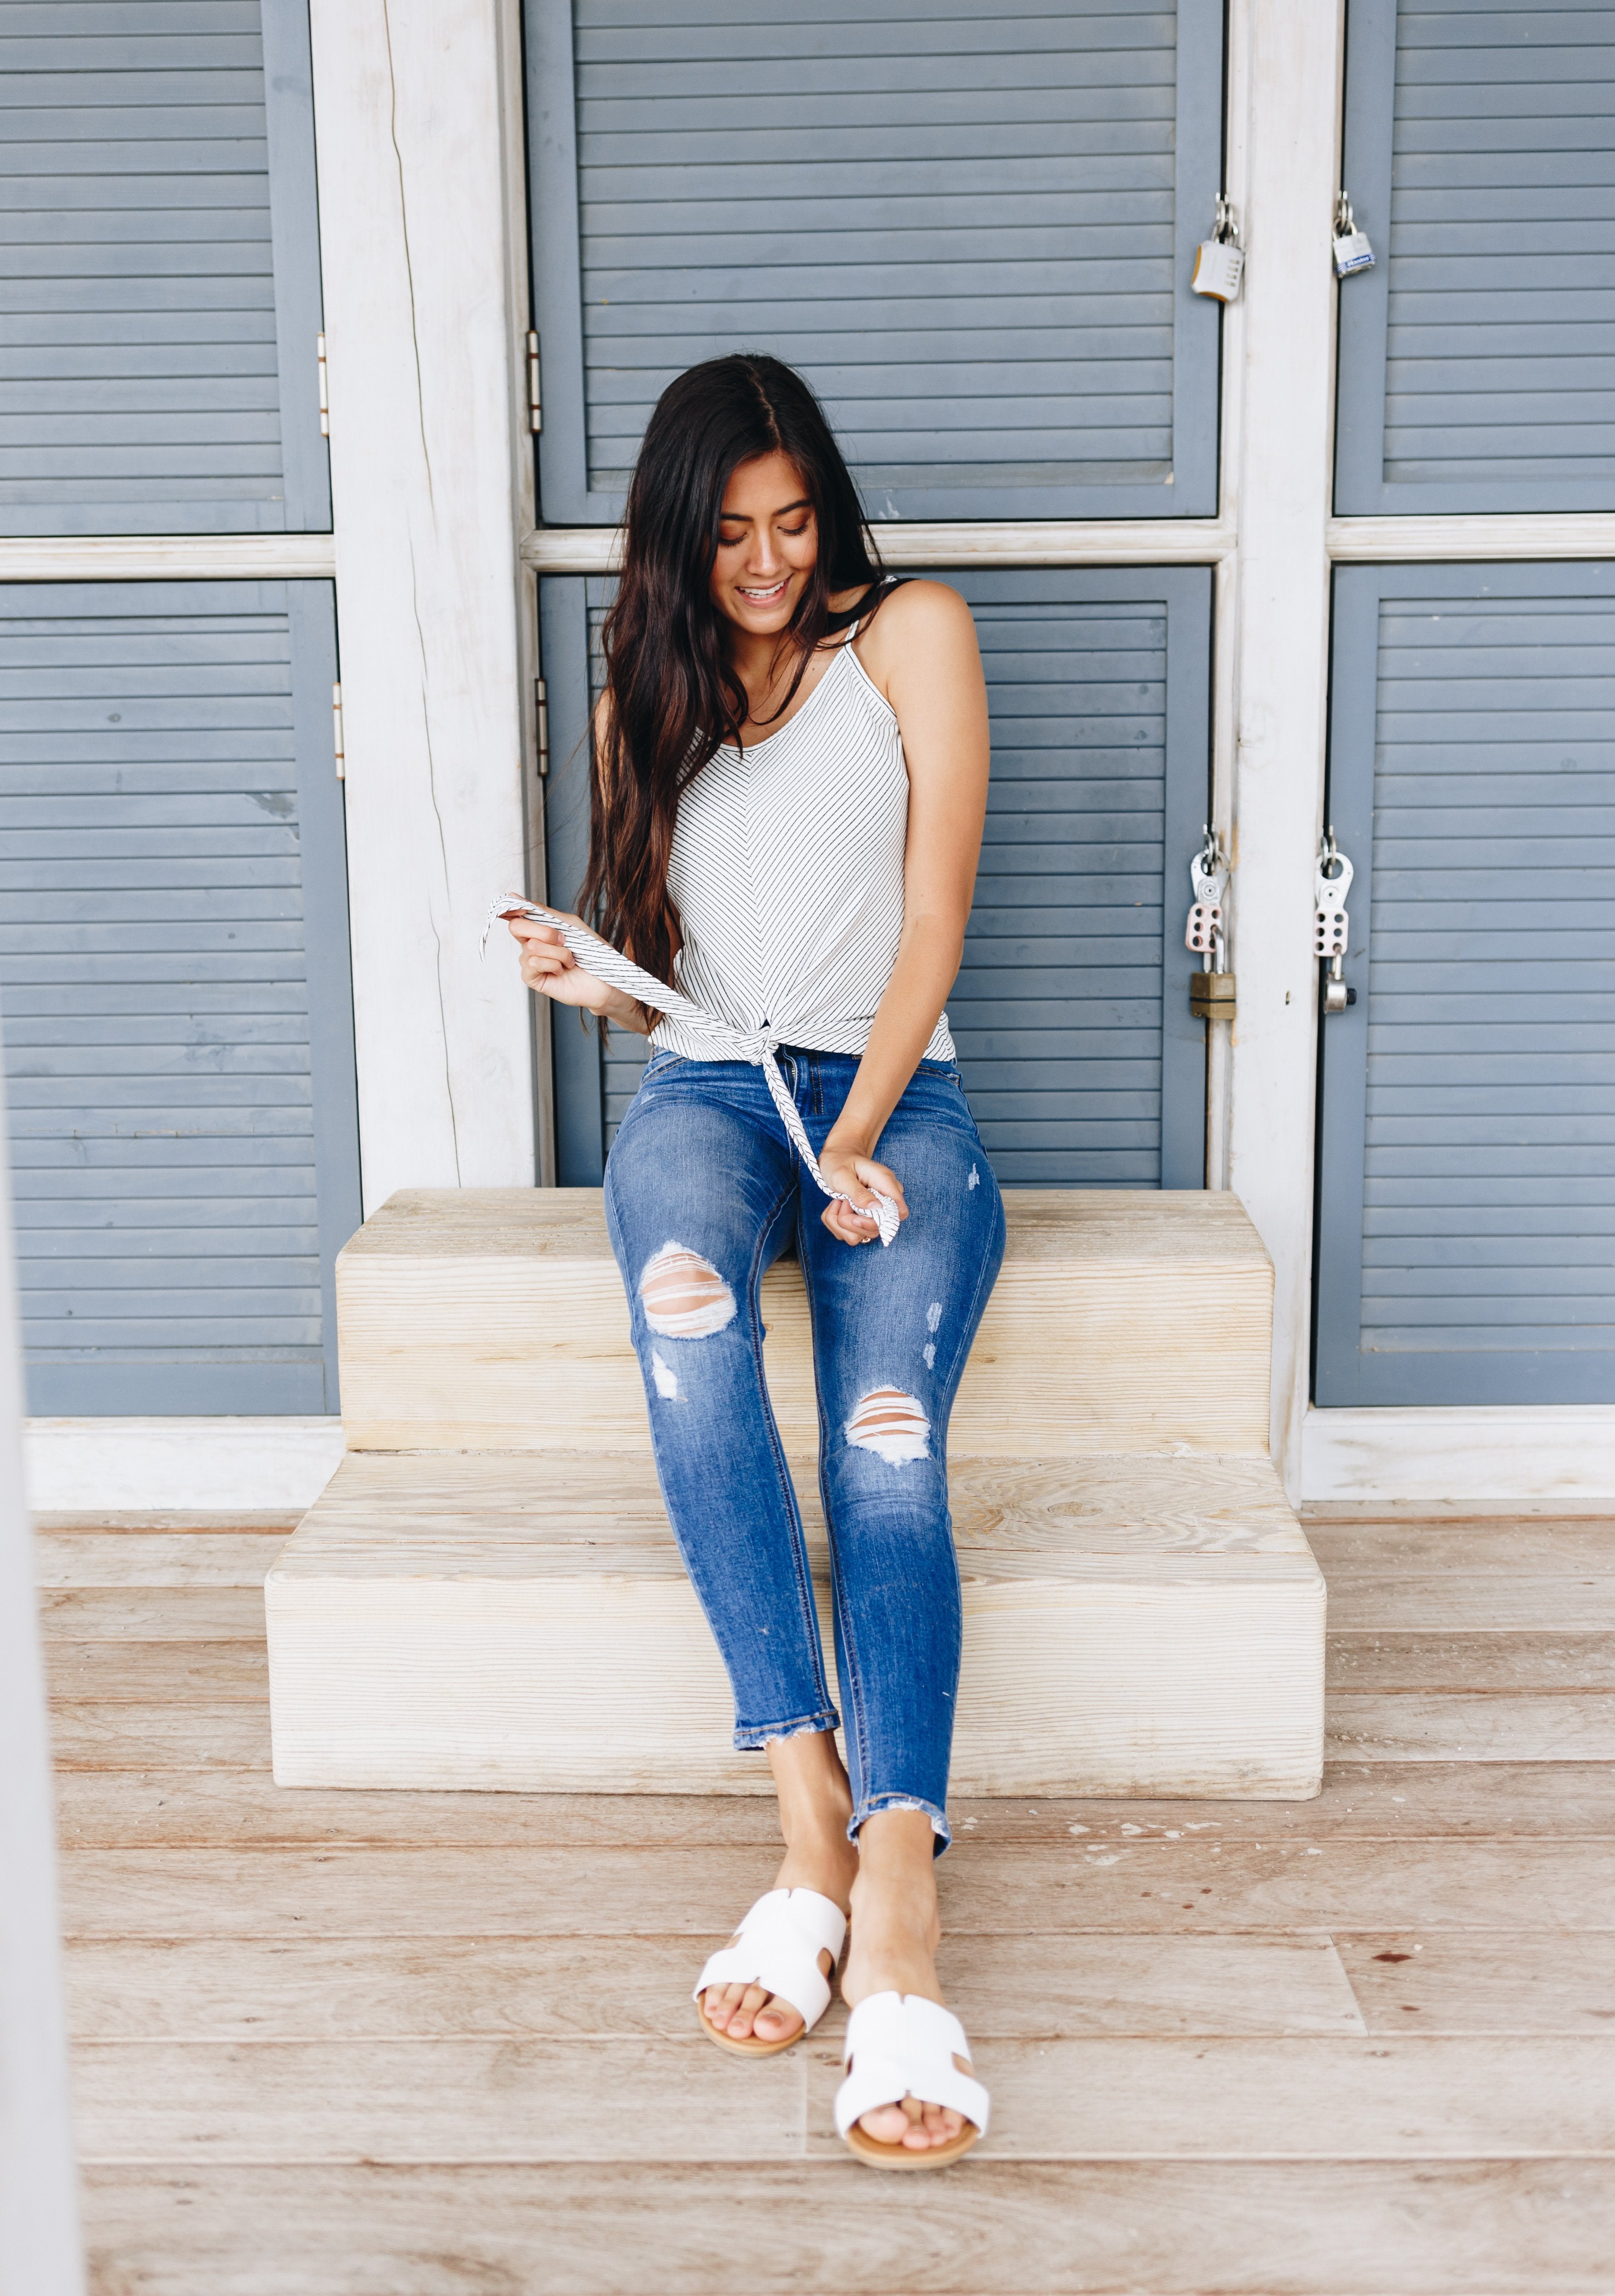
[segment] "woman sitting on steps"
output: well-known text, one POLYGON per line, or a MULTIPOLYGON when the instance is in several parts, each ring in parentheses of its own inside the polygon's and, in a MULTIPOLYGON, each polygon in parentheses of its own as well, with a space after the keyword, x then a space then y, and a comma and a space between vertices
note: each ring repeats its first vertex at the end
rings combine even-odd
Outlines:
POLYGON ((653 1053, 610 1154, 606 1215, 628 1295, 660 1484, 680 1549, 730 1674, 739 1747, 767 1751, 787 1849, 775 1881, 696 1986, 701 2030, 726 2048, 759 2056, 787 2048, 822 2016, 849 1915, 848 2072, 837 2101, 837 2126, 861 2157, 890 2167, 942 2166, 987 2128, 987 2092, 971 2078, 964 2032, 940 2005, 934 1859, 948 1841, 946 1799, 962 1621, 945 1472, 949 1408, 1004 1248, 1003 1203, 959 1083, 943 1004, 958 969, 982 835, 989 757, 985 687, 969 608, 942 583, 885 583, 844 462, 807 384, 774 358, 734 355, 694 368, 667 389, 649 424, 628 498, 621 585, 603 631, 607 687, 596 715, 590 862, 580 906, 622 965, 571 917, 512 919, 530 988, 651 1039, 653 1053), (763 1271, 794 1244, 810 1303, 847 1767, 842 1767, 800 1516, 764 1381, 758 1296, 763 1271), (635 968, 680 992, 670 1009, 621 985, 635 968))

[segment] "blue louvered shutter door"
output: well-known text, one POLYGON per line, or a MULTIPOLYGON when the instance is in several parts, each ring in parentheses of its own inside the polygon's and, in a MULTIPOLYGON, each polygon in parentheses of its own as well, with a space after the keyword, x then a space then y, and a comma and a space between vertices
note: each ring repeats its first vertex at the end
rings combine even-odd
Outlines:
POLYGON ((316 342, 321 319, 307 0, 53 1, 0 8, 0 531, 29 535, 316 529, 331 525, 327 458, 319 430, 316 342))
POLYGON ((1615 6, 1490 6, 1471 0, 1353 0, 1349 14, 1344 175, 1357 220, 1370 234, 1377 266, 1340 283, 1337 511, 1343 513, 1601 510, 1615 507, 1615 378, 1610 319, 1615 256, 1615 6))
POLYGON ((1615 569, 1571 564, 1342 570, 1337 577, 1330 807, 1338 838, 1358 869, 1349 904, 1357 1005, 1324 1022, 1317 1397, 1320 1405, 1513 1405, 1615 1402, 1615 569))
POLYGON ((803 370, 823 398, 873 517, 1209 514, 1216 509, 1217 307, 1190 292, 1194 244, 1210 230, 1221 161, 1222 0, 1077 0, 1055 9, 965 0, 831 0, 809 8, 790 0, 527 0, 533 240, 545 400, 540 463, 545 519, 614 521, 649 411, 667 381, 693 363, 742 348, 768 350, 803 370))
POLYGON ((30 1407, 42 1415, 324 1413, 337 1409, 332 1274, 335 1253, 359 1222, 357 1139, 342 810, 332 757, 333 601, 330 584, 229 582, 0 586, 0 988, 30 1407))
MULTIPOLYGON (((988 676, 994 759, 985 841, 963 964, 947 1008, 967 1089, 997 1177, 1015 1185, 1201 1186, 1203 1179, 1204 1026, 1188 1015, 1188 863, 1208 807, 1210 574, 1204 569, 1004 571, 946 577, 972 605, 988 676)), ((546 813, 552 897, 573 906, 586 856, 586 721, 607 584, 581 578, 552 578, 541 586, 542 633, 553 734, 546 813)), ((635 1089, 645 1054, 642 1040, 612 1031, 603 1056, 571 1013, 553 1014, 560 1177, 564 1184, 591 1184, 635 1089)))

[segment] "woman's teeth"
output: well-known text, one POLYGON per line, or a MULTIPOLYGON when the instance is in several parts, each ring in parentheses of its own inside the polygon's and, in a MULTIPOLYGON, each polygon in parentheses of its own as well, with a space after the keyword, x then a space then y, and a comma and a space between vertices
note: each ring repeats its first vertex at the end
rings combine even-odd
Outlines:
POLYGON ((787 580, 783 579, 766 590, 742 586, 740 594, 752 603, 759 604, 770 603, 783 595, 787 586, 787 580))

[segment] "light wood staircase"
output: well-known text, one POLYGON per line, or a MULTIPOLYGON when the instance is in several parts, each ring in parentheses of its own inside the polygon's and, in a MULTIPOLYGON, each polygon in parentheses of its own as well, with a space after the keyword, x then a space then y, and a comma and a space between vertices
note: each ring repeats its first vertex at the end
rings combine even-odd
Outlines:
MULTIPOLYGON (((404 1191, 368 1220, 337 1263, 346 1458, 266 1581, 275 1779, 283 1785, 702 1793, 768 1791, 765 1760, 731 1751, 728 1686, 661 1510, 623 1294, 596 1190, 404 1191)), ((950 1438, 951 1485, 966 1616, 952 1782, 961 1795, 1307 1797, 1320 1784, 1324 1585, 1267 1455, 1272 1268, 1247 1215, 1228 1193, 1010 1191, 1006 1259, 959 1393, 950 1438)), ((765 1279, 767 1376, 806 1516, 824 1614, 828 1568, 814 1464, 817 1436, 804 1293, 794 1260, 765 1279)))

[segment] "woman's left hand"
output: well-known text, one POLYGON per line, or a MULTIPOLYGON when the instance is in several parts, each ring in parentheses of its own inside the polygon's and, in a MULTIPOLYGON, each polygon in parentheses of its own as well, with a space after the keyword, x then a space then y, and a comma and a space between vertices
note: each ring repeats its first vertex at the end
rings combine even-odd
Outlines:
POLYGON ((890 1168, 869 1157, 827 1148, 819 1157, 820 1167, 829 1185, 853 1199, 851 1204, 838 1198, 827 1203, 822 1215, 824 1225, 840 1240, 849 1245, 865 1244, 878 1240, 879 1231, 873 1211, 864 1213, 854 1207, 872 1203, 876 1193, 890 1198, 898 1206, 900 1222, 909 1216, 901 1184, 890 1168))

